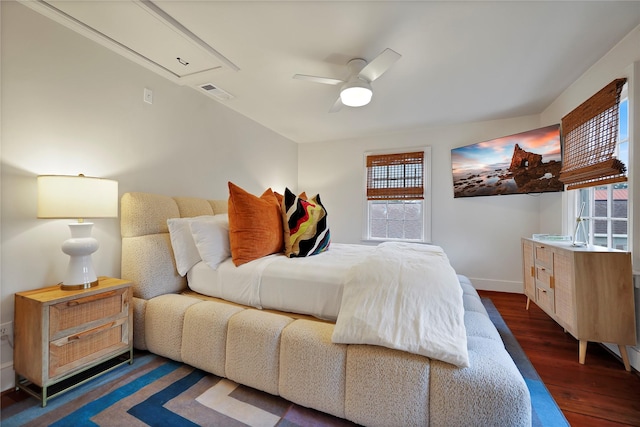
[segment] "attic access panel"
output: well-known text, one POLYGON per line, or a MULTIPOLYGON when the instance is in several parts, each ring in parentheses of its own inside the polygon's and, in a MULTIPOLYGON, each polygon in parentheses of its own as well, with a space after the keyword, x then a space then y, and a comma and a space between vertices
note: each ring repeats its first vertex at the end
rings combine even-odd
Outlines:
POLYGON ((237 71, 238 67, 163 11, 151 1, 73 1, 45 0, 38 3, 59 15, 67 26, 82 26, 85 31, 91 31, 105 42, 111 43, 114 50, 123 50, 137 59, 160 68, 160 73, 175 80, 224 68, 230 68, 237 71))

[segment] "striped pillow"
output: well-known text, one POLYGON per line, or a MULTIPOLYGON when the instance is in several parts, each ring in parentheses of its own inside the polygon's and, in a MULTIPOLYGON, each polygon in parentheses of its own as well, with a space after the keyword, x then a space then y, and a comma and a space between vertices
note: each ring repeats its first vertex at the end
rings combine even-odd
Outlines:
POLYGON ((306 200, 294 194, 286 187, 282 203, 285 249, 285 255, 291 258, 296 257, 305 257, 318 254, 329 249, 330 241, 330 233, 327 223, 327 213, 321 202, 319 194, 310 199, 306 200))

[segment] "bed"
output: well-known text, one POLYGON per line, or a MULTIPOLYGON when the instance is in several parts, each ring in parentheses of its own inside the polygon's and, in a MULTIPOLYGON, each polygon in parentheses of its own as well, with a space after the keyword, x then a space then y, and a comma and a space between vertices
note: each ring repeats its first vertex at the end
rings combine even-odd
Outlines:
MULTIPOLYGON (((295 261, 298 269, 287 269, 292 260, 281 255, 269 255, 236 267, 226 253, 215 253, 215 270, 204 260, 198 260, 186 268, 176 260, 177 245, 168 229, 173 219, 206 217, 220 219, 227 213, 229 201, 167 196, 144 193, 126 193, 121 200, 122 276, 134 284, 134 346, 183 362, 239 383, 277 395, 299 404, 365 425, 393 426, 418 425, 496 425, 523 426, 531 424, 531 405, 528 389, 469 280, 465 276, 454 275, 460 298, 464 336, 455 338, 458 351, 462 341, 466 359, 441 357, 441 353, 422 353, 414 347, 391 348, 383 342, 341 340, 337 333, 356 323, 343 314, 350 303, 358 310, 359 301, 347 298, 352 294, 359 294, 358 287, 349 287, 357 265, 376 251, 375 247, 332 244, 324 253, 295 261), (224 290, 230 276, 246 266, 246 291, 224 290), (327 282, 321 286, 308 273, 326 259, 333 260, 337 267, 317 280, 327 282), (255 287, 256 269, 262 274, 255 287)), ((438 258, 443 256, 436 248, 420 248, 438 258)), ((357 323, 354 332, 361 335, 363 328, 357 323)), ((364 275, 359 282, 370 280, 364 275)), ((381 248, 394 251, 402 248, 381 248)))

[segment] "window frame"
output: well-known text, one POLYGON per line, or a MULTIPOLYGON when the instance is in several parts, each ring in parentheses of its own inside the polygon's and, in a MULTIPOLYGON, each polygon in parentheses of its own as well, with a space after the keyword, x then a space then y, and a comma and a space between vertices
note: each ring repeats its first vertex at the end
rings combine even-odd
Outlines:
POLYGON ((398 148, 382 150, 372 150, 364 152, 363 157, 363 164, 362 195, 363 199, 362 224, 362 241, 379 243, 386 241, 394 241, 424 243, 431 243, 431 208, 432 204, 431 169, 431 146, 421 146, 419 147, 398 148), (375 202, 375 200, 370 201, 367 197, 367 157, 373 155, 399 154, 402 153, 415 152, 418 151, 423 151, 423 186, 424 192, 422 202, 422 239, 416 239, 375 238, 370 236, 370 202, 375 202))

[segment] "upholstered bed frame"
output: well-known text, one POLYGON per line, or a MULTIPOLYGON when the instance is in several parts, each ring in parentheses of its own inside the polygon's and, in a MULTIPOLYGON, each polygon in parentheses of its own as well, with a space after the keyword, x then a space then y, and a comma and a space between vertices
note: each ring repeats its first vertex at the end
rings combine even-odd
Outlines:
POLYGON ((242 384, 280 396, 296 403, 365 425, 378 426, 443 425, 468 426, 525 426, 531 424, 531 404, 528 389, 471 283, 461 275, 470 366, 462 369, 437 360, 376 346, 332 344, 333 324, 284 313, 269 312, 235 305, 184 292, 188 290, 186 280, 176 272, 167 224, 169 218, 219 214, 227 211, 227 201, 164 196, 145 193, 126 193, 121 200, 122 277, 132 281, 134 288, 134 346, 193 366, 242 384))

